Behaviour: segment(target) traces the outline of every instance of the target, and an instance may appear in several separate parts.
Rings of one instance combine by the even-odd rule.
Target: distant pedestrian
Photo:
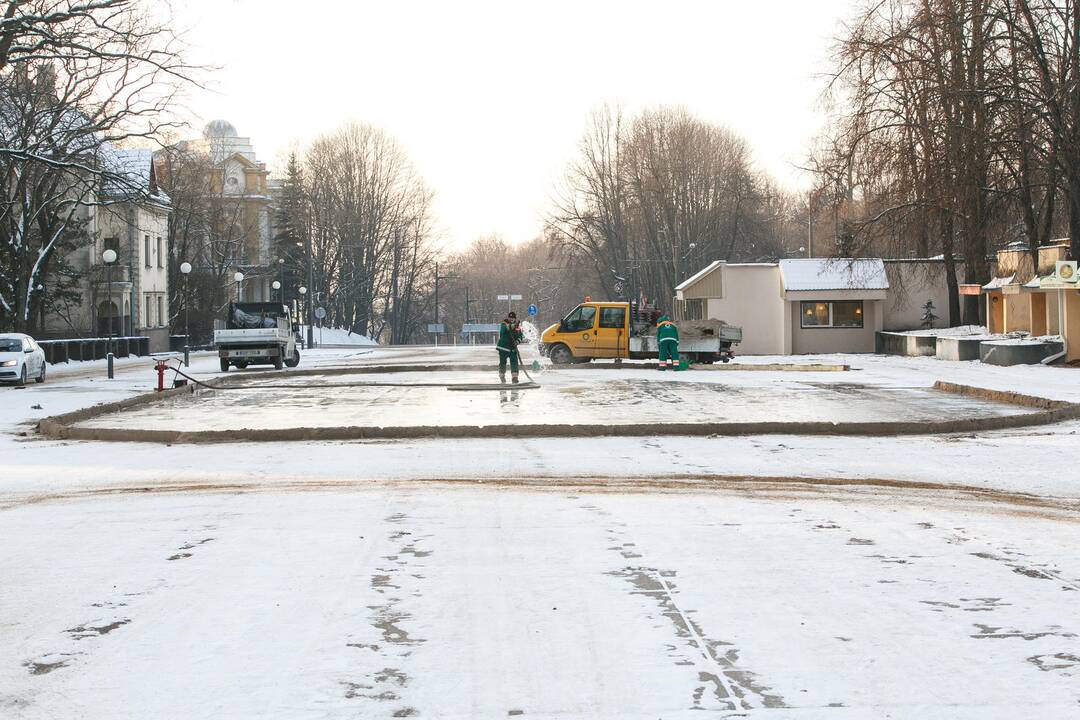
[[[519,380],[519,366],[517,346],[524,341],[522,330],[514,312],[509,312],[506,318],[500,323],[497,347],[499,355],[499,375],[501,384],[506,382],[505,374],[508,361],[510,365],[512,383],[517,384]]]
[[[678,361],[678,348],[679,336],[677,326],[671,321],[667,315],[662,315],[657,324],[658,364],[658,370],[673,369]]]

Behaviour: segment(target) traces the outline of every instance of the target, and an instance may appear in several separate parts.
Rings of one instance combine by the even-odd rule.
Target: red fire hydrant
[[[164,379],[165,373],[168,368],[167,362],[163,359],[157,359],[155,365],[158,376],[156,391],[161,393],[164,389]]]

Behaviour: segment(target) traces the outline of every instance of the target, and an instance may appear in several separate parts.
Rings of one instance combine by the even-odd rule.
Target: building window
[[[683,319],[689,321],[698,321],[704,319],[705,313],[705,299],[689,299],[684,301],[683,314]]]
[[[164,263],[163,244],[162,237],[158,236],[156,239],[157,265],[158,268],[164,268]]]
[[[152,268],[151,253],[151,249],[150,236],[145,234],[144,239],[144,264],[146,268]]]
[[[835,301],[831,302],[801,302],[801,328],[863,328],[863,301]]]
[[[626,309],[623,307],[605,307],[600,310],[599,328],[624,328],[625,324],[625,317]]]
[[[145,293],[144,298],[145,312],[143,320],[143,327],[152,327],[152,322],[151,314],[152,308],[152,297],[150,293]]]
[[[163,296],[160,294],[156,294],[156,303],[157,325],[160,326],[165,326],[165,320],[163,308]]]

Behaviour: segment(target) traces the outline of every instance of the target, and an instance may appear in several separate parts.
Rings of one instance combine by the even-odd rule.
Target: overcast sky
[[[377,124],[398,139],[437,196],[436,212],[449,246],[462,246],[478,235],[496,233],[514,243],[537,236],[554,190],[593,109],[608,101],[633,109],[658,104],[681,104],[706,121],[727,125],[749,139],[759,166],[793,188],[804,182],[793,166],[801,163],[821,121],[818,101],[832,40],[855,0],[711,0],[651,2],[591,0],[533,2],[381,0],[184,0],[175,4],[176,22],[188,29],[195,59],[221,67],[211,77],[213,92],[197,93],[190,109],[202,119],[225,118],[253,140],[258,155],[276,169],[290,150],[350,119]]]

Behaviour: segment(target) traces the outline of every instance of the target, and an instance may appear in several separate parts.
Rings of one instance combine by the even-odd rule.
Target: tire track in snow
[[[756,674],[738,666],[739,651],[729,642],[711,639],[690,614],[694,611],[681,604],[678,590],[672,579],[676,577],[676,571],[661,569],[640,563],[607,572],[610,576],[622,578],[635,588],[630,592],[652,598],[685,646],[677,664],[691,664],[698,672],[698,686],[693,690],[691,710],[721,710],[730,713],[724,717],[745,717],[745,711],[761,708],[784,708],[788,706],[782,697],[756,681]],[[644,559],[635,542],[626,540],[626,524],[613,518],[610,512],[591,504],[584,504],[581,508],[599,517],[612,520],[608,538],[613,544],[608,549],[619,553],[623,559]],[[706,692],[711,684],[713,698],[719,706],[709,708],[705,703]],[[668,645],[669,649],[678,653],[678,645]]]

